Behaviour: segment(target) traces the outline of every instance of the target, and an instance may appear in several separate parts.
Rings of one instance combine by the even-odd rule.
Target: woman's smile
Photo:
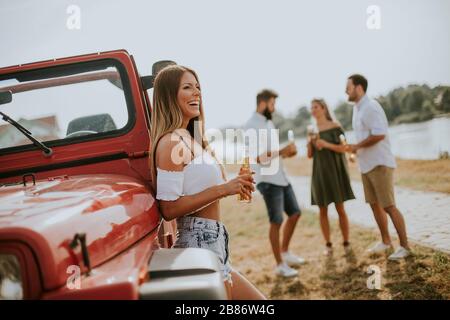
[[[182,77],[180,83],[178,94],[178,103],[180,107],[184,117],[187,119],[191,119],[200,115],[201,95],[200,87],[198,82],[194,75],[189,72],[185,72]]]

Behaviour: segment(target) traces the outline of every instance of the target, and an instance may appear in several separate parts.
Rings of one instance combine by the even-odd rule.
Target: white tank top
[[[185,195],[190,195],[198,193],[210,187],[223,183],[224,181],[221,170],[217,162],[207,151],[203,151],[201,155],[193,159],[190,163],[185,166],[183,170],[184,174],[183,191]]]
[[[169,171],[157,168],[157,185],[156,183],[157,193],[156,198],[159,200],[174,201],[183,196],[196,194],[208,188],[225,182],[223,178],[221,169],[216,159],[210,155],[207,151],[202,150],[202,154],[191,160],[183,169],[183,171]]]

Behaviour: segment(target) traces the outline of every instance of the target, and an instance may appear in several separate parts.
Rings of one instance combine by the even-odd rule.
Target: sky
[[[362,73],[369,79],[369,96],[385,94],[396,87],[411,84],[450,85],[450,0],[326,0],[305,1],[293,0],[189,0],[140,1],[72,0],[12,1],[0,0],[0,67],[48,59],[124,48],[135,57],[141,75],[150,74],[154,61],[169,59],[197,70],[202,87],[207,129],[242,125],[256,108],[255,96],[262,88],[270,88],[278,92],[277,110],[286,115],[291,115],[302,105],[309,105],[312,98],[323,97],[333,108],[338,102],[346,99],[345,88],[346,78],[353,73]],[[74,11],[68,11],[73,4],[79,9],[79,24],[74,28]],[[372,5],[378,6],[376,12],[369,10]]]

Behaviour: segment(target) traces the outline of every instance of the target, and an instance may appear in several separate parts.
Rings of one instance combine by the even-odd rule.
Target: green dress
[[[311,188],[311,204],[325,207],[332,203],[342,203],[347,200],[355,199],[351,186],[348,171],[347,161],[344,153],[338,153],[325,148],[318,150],[313,146],[313,166]],[[340,144],[340,140],[339,136],[344,133],[342,128],[338,127],[319,132],[320,138],[330,143],[336,144]]]

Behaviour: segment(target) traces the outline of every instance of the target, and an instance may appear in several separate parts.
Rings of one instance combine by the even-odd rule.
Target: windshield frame
[[[105,139],[112,138],[124,135],[131,131],[135,125],[136,121],[136,111],[129,77],[126,68],[119,60],[112,58],[105,58],[96,60],[72,63],[17,72],[4,74],[0,75],[0,80],[18,79],[20,83],[19,79],[40,80],[46,80],[56,75],[61,77],[75,75],[85,72],[96,71],[100,71],[110,67],[115,67],[120,76],[128,114],[128,120],[125,126],[119,129],[99,133],[91,135],[80,136],[54,140],[48,140],[43,143],[48,147],[56,147]],[[0,156],[34,150],[41,150],[31,143],[24,145],[4,148],[0,148]],[[7,108],[2,109],[7,113]]]

